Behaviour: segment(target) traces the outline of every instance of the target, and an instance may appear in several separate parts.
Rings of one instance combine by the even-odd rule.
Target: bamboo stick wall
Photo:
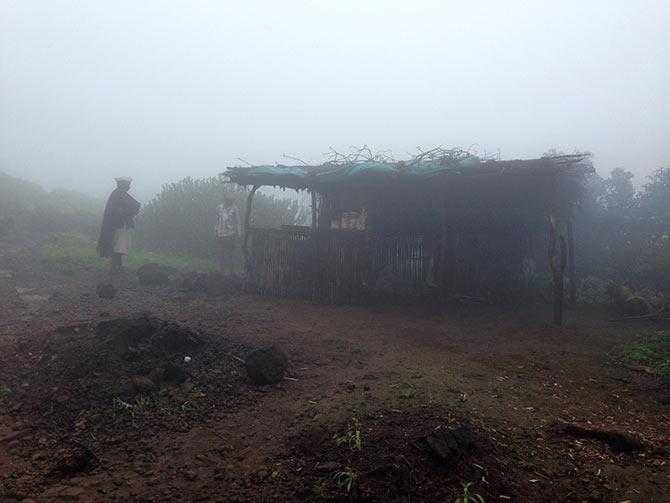
[[[247,291],[263,295],[297,297],[336,303],[364,303],[369,297],[383,277],[403,284],[405,288],[419,288],[425,280],[430,263],[421,236],[387,236],[371,235],[365,232],[301,228],[292,227],[283,229],[250,229],[251,247],[247,265]]]

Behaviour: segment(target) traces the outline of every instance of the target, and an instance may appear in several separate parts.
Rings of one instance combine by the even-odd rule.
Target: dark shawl
[[[113,241],[115,230],[122,228],[134,228],[134,216],[139,213],[140,203],[126,192],[116,188],[110,195],[105,208],[103,218],[97,249],[100,257],[110,257],[113,249]]]

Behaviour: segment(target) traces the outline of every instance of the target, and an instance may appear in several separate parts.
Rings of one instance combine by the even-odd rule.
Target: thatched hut
[[[562,322],[564,270],[568,271],[571,297],[574,301],[574,245],[572,241],[572,225],[575,205],[579,202],[583,177],[592,170],[587,155],[579,154],[506,161],[482,159],[471,155],[451,152],[401,162],[363,160],[332,162],[317,166],[270,166],[230,167],[224,174],[230,182],[252,187],[248,201],[245,242],[248,290],[261,294],[300,297],[333,302],[363,302],[383,289],[403,292],[433,290],[448,296],[479,296],[493,291],[508,292],[524,290],[524,277],[540,242],[548,247],[549,263],[554,285],[554,323]],[[274,186],[310,191],[312,195],[312,226],[286,226],[280,229],[250,228],[249,217],[253,209],[253,195],[260,186]]]

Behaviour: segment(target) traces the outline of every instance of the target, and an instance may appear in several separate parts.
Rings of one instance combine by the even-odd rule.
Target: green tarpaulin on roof
[[[244,178],[251,181],[255,178],[264,179],[271,177],[279,182],[283,179],[308,179],[315,182],[334,182],[348,180],[365,175],[371,175],[409,177],[430,177],[446,171],[460,170],[479,166],[480,160],[476,157],[470,157],[447,164],[437,161],[424,161],[406,165],[396,164],[388,164],[376,162],[366,162],[356,163],[318,170],[310,170],[306,167],[296,166],[277,166],[263,165],[245,169]]]

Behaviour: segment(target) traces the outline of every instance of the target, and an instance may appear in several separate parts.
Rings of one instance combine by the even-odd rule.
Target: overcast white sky
[[[274,163],[284,152],[318,163],[330,146],[343,150],[366,143],[379,150],[390,149],[398,159],[417,146],[477,146],[480,151],[501,152],[502,158],[535,157],[548,149],[593,151],[601,175],[620,165],[635,172],[638,185],[653,169],[670,163],[670,0],[553,1],[270,1],[58,1],[0,0],[0,170],[44,183],[47,187],[64,186],[104,196],[113,186],[112,177],[125,174],[135,177],[134,192],[146,198],[167,182],[217,174],[240,157],[255,163]]]

